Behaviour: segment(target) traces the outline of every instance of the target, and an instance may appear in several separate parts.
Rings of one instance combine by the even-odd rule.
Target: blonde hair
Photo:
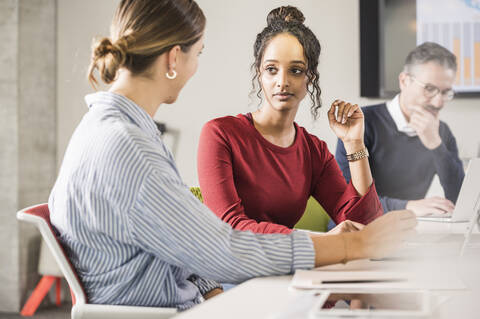
[[[176,45],[180,45],[183,52],[188,52],[191,46],[201,38],[205,28],[206,18],[196,2],[192,0],[122,0],[113,19],[110,30],[110,38],[106,37],[95,40],[92,46],[92,54],[91,61],[87,76],[94,89],[98,83],[94,74],[96,69],[104,83],[109,84],[115,80],[119,68],[125,68],[135,75],[147,75],[148,70],[158,56],[169,50]]]

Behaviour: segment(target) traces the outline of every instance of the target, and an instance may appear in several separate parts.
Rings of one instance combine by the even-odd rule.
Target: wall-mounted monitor
[[[480,96],[480,0],[360,0],[360,16],[361,96],[390,98],[398,92],[398,75],[401,71],[407,54],[417,45],[427,41],[437,42],[445,47],[455,54],[457,58],[458,69],[454,85],[456,96]]]

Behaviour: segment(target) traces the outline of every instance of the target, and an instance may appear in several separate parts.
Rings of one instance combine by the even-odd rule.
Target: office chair
[[[190,190],[200,201],[201,202],[203,203],[203,197],[201,192],[200,187],[191,187]]]
[[[56,285],[56,306],[61,306],[61,279],[64,277],[62,273],[50,252],[44,240],[41,240],[40,250],[38,264],[38,273],[43,276],[21,310],[20,314],[23,316],[33,316],[40,304],[54,284]]]
[[[306,208],[304,214],[294,227],[294,228],[298,229],[302,229],[319,232],[327,232],[328,225],[330,220],[330,218],[323,208],[314,197],[309,197]]]
[[[327,228],[330,218],[319,203],[312,197],[310,197],[307,204],[304,214],[294,227],[294,228],[298,229],[302,229],[314,231],[319,232],[326,232]],[[198,187],[191,187],[190,190],[203,204],[203,197],[201,193],[201,189]]]
[[[175,308],[145,307],[131,306],[111,305],[89,304],[85,293],[81,283],[73,267],[58,240],[50,222],[50,213],[48,208],[48,204],[40,204],[23,209],[17,212],[17,219],[34,225],[38,229],[56,261],[63,275],[67,281],[72,295],[72,303],[71,318],[76,319],[127,318],[143,318],[148,319],[152,318],[161,319],[173,317],[177,312]]]

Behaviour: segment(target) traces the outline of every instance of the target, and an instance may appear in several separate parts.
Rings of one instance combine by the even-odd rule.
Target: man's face
[[[448,91],[451,90],[455,79],[455,71],[447,68],[435,62],[432,61],[427,63],[419,65],[413,67],[409,73],[402,72],[399,77],[401,93],[401,99],[402,111],[409,117],[412,112],[412,106],[420,106],[435,115],[442,109],[447,99]]]

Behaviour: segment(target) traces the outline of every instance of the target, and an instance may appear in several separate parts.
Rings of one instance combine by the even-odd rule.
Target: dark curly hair
[[[256,92],[256,84],[258,84],[258,89],[256,95],[262,102],[260,78],[260,69],[261,63],[265,49],[272,38],[279,34],[288,33],[296,37],[302,46],[307,60],[307,64],[308,68],[306,74],[308,78],[308,83],[307,90],[312,102],[311,113],[316,120],[318,116],[318,110],[321,106],[321,90],[319,86],[319,74],[317,69],[321,47],[319,41],[311,30],[303,24],[305,19],[303,14],[298,8],[291,6],[284,6],[271,10],[267,17],[267,26],[257,36],[254,45],[254,56],[255,60],[251,67],[252,73],[254,73],[252,80],[252,89],[250,96]]]

